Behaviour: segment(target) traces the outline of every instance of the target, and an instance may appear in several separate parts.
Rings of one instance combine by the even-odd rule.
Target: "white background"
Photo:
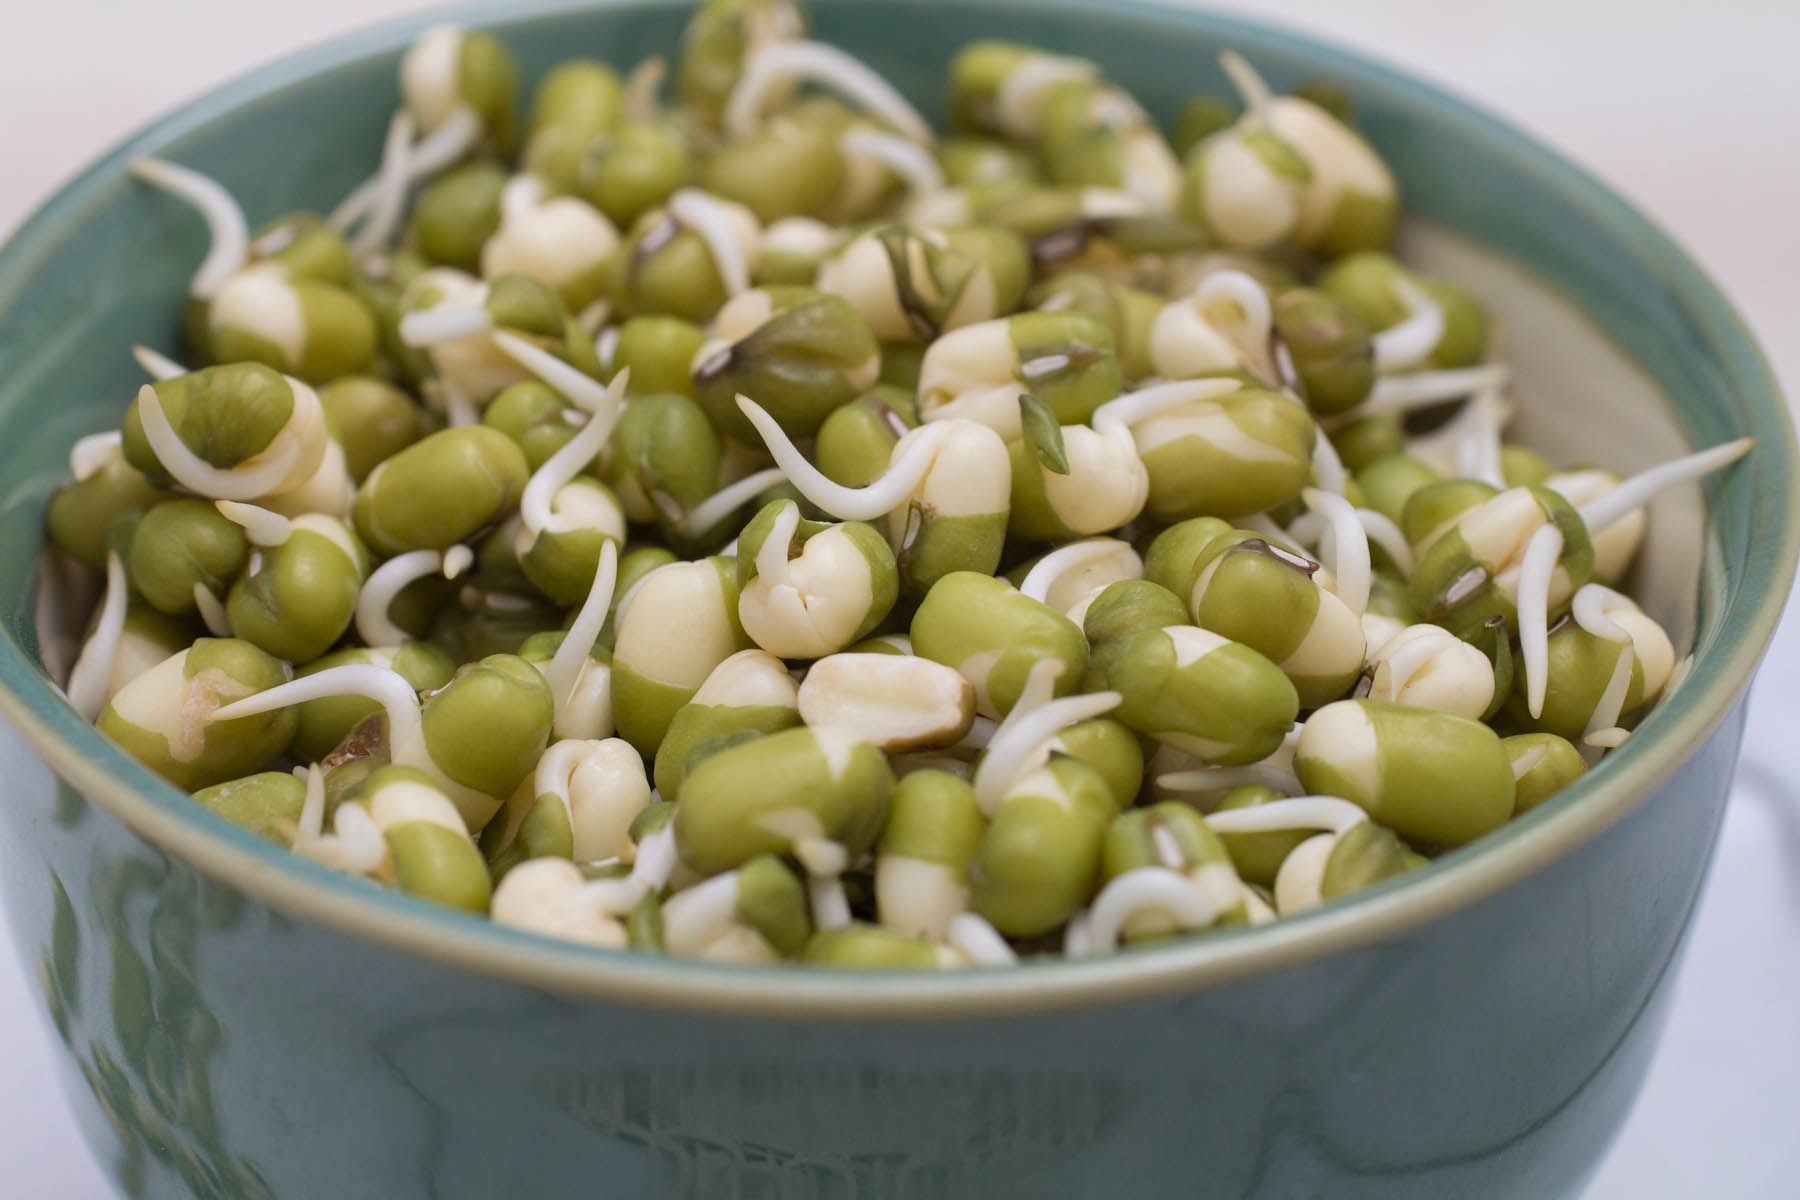
[[[1790,389],[1800,380],[1800,154],[1800,4],[1752,1],[1509,0],[1491,5],[1435,0],[1274,0],[1255,14],[1333,37],[1450,86],[1557,146],[1632,197],[1690,248],[1747,314]],[[1800,1194],[1800,1057],[1800,805],[1783,750],[1800,715],[1800,618],[1784,626],[1758,688],[1739,785],[1677,989],[1671,1025],[1642,1097],[1589,1194],[1597,1200],[1655,1197],[1770,1198]],[[57,0],[0,2],[0,230],[9,229],[82,163],[150,117],[251,66],[382,16],[421,8],[415,0]],[[0,1152],[14,1196],[57,1198],[108,1195],[55,1095],[48,1064],[48,1025],[16,954],[0,950]],[[0,729],[0,779],[28,770],[17,741]]]

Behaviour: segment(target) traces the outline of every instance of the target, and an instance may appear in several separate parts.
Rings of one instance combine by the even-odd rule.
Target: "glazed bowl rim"
[[[1800,491],[1792,426],[1776,380],[1744,322],[1706,274],[1665,234],[1613,191],[1542,143],[1436,86],[1357,52],[1278,26],[1158,0],[1112,0],[1112,11],[1140,22],[1196,22],[1235,44],[1274,45],[1347,65],[1413,104],[1445,114],[1576,206],[1605,216],[1639,259],[1653,263],[1743,378],[1753,382],[1742,402],[1759,441],[1748,525],[1762,532],[1757,514],[1784,513],[1777,544],[1758,546],[1714,622],[1718,632],[1682,685],[1650,718],[1655,736],[1635,737],[1600,768],[1536,811],[1419,871],[1332,905],[1256,929],[1225,932],[1092,960],[1031,963],[1015,968],[884,975],[708,963],[562,943],[406,897],[330,872],[193,805],[173,802],[179,793],[127,758],[68,708],[33,657],[9,636],[0,639],[0,713],[56,773],[151,844],[276,910],[452,967],[564,994],[622,1004],[774,1018],[911,1020],[997,1017],[1206,989],[1394,938],[1478,902],[1585,844],[1638,805],[1709,737],[1748,685],[1780,617],[1800,552]],[[132,157],[170,145],[286,88],[365,58],[393,53],[433,24],[488,26],[611,8],[645,7],[659,0],[488,0],[386,21],[321,43],[239,76],[143,127],[80,172],[40,205],[0,249],[0,314],[34,278],[38,256],[84,222]],[[1031,0],[1023,9],[1079,10],[1084,0]]]

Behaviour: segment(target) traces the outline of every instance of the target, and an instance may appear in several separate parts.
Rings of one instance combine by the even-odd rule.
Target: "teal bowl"
[[[659,960],[558,945],[335,877],[203,812],[108,744],[64,705],[41,664],[61,653],[68,611],[34,603],[42,509],[75,438],[115,423],[139,380],[124,349],[136,341],[173,348],[183,285],[203,247],[197,220],[125,177],[132,156],[163,154],[219,177],[258,219],[295,207],[328,207],[373,161],[396,94],[395,57],[426,20],[405,21],[307,52],[224,88],[153,125],[70,183],[0,251],[0,707],[62,782],[0,804],[0,871],[9,915],[57,1032],[64,1089],[98,1158],[130,1197],[705,1197],[1196,1196],[1550,1197],[1578,1191],[1626,1113],[1664,1021],[1672,976],[1717,833],[1742,732],[1745,696],[1796,567],[1796,455],[1782,399],[1741,321],[1692,261],[1631,208],[1553,153],[1454,98],[1364,58],[1235,18],[1133,2],[892,0],[814,4],[818,35],[860,54],[935,112],[946,59],[967,39],[1003,34],[1094,57],[1166,121],[1191,88],[1221,86],[1212,64],[1221,46],[1242,50],[1280,87],[1322,74],[1345,88],[1403,184],[1411,249],[1470,280],[1506,320],[1520,366],[1524,435],[1557,455],[1634,466],[1681,448],[1753,433],[1757,452],[1730,476],[1658,504],[1638,586],[1695,657],[1683,684],[1624,747],[1567,793],[1500,832],[1398,882],[1297,919],[1096,961],[911,977],[872,977]],[[601,54],[622,65],[675,44],[684,6],[626,1],[551,9],[504,3],[452,15],[501,34],[531,76],[571,53]]]

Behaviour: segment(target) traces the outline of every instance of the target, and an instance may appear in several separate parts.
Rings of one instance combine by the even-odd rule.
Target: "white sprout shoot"
[[[125,569],[119,553],[108,551],[105,567],[106,579],[104,597],[92,632],[83,644],[68,678],[66,693],[69,702],[84,719],[93,722],[105,706],[128,611],[129,587]]]
[[[109,463],[120,456],[122,448],[122,433],[118,430],[108,430],[82,437],[71,448],[69,456],[69,472],[74,481],[79,482],[89,478]]]
[[[1090,420],[1091,427],[1104,434],[1114,429],[1129,429],[1144,420],[1175,407],[1212,400],[1240,389],[1242,385],[1237,380],[1228,378],[1211,378],[1173,381],[1149,385],[1121,395],[1097,407]]]
[[[196,608],[209,634],[214,637],[231,637],[232,633],[229,619],[226,608],[217,596],[202,583],[197,581],[193,586],[193,596]]]
[[[629,382],[629,367],[617,373],[610,384],[601,384],[569,363],[516,334],[502,330],[494,333],[492,340],[496,346],[521,366],[532,372],[538,379],[563,395],[576,407],[591,413],[610,408],[621,411]]]
[[[637,847],[630,874],[623,878],[595,880],[584,885],[583,894],[605,914],[614,916],[623,915],[647,894],[662,891],[678,862],[673,823],[669,823],[645,836]],[[736,877],[735,872],[715,878]]]
[[[245,215],[234,197],[218,182],[198,172],[160,159],[140,158],[130,164],[130,172],[137,177],[182,199],[198,211],[209,228],[210,248],[190,280],[189,293],[196,299],[209,300],[226,279],[246,263],[249,249],[249,234]]]
[[[1403,275],[1394,277],[1392,289],[1408,310],[1408,317],[1373,336],[1374,365],[1381,374],[1403,371],[1423,364],[1442,338],[1445,330],[1445,318],[1441,307],[1425,290]]]
[[[933,140],[929,124],[887,81],[860,60],[829,44],[800,40],[773,43],[753,52],[747,59],[725,106],[723,123],[728,133],[739,138],[751,132],[758,122],[765,97],[776,86],[792,76],[824,85],[894,126],[901,134],[925,144]]]
[[[187,373],[187,369],[177,361],[143,345],[134,345],[131,352],[139,367],[155,381],[162,381],[178,377]]]
[[[366,220],[350,242],[351,251],[359,257],[384,249],[390,241],[403,213],[409,176],[409,161],[415,126],[414,117],[403,108],[396,112],[390,122],[375,183],[375,195]]]
[[[773,519],[768,533],[755,558],[757,576],[771,586],[778,588],[790,585],[791,577],[790,558],[793,537],[799,526],[799,507],[790,503],[780,508]]]
[[[1072,959],[1087,957],[1093,953],[1093,946],[1089,931],[1089,916],[1087,910],[1080,910],[1070,918],[1065,927],[1063,943],[1063,952],[1065,957]]]
[[[1098,68],[1090,61],[1074,57],[1039,52],[1034,54],[1008,72],[994,95],[994,111],[997,119],[1006,132],[1016,137],[1032,136],[1037,132],[1032,115],[1038,97],[1059,83],[1092,80]]]
[[[1156,784],[1167,791],[1220,792],[1247,785],[1263,786],[1278,792],[1295,793],[1302,791],[1295,766],[1299,729],[1297,725],[1285,736],[1281,745],[1267,757],[1252,763],[1236,766],[1203,766],[1188,770],[1161,774],[1156,780]]]
[[[153,385],[145,384],[138,394],[138,408],[142,429],[156,459],[174,480],[189,491],[214,499],[251,501],[275,491],[291,474],[302,452],[296,437],[283,430],[259,456],[263,461],[220,470],[188,448],[169,422]]]
[[[1579,513],[1590,534],[1596,534],[1649,501],[1660,492],[1674,485],[1696,479],[1738,461],[1753,447],[1754,438],[1745,437],[1667,462],[1640,472],[1580,508]]]
[[[1367,606],[1371,587],[1372,573],[1368,537],[1354,507],[1341,495],[1318,488],[1307,488],[1302,491],[1302,499],[1309,509],[1322,515],[1328,524],[1330,552],[1327,564],[1335,582],[1336,594],[1359,620]]]
[[[481,137],[480,118],[467,105],[460,105],[430,133],[406,149],[406,163],[401,185],[402,189],[416,181],[441,170],[465,156]],[[385,203],[381,194],[385,173],[379,173],[351,191],[327,217],[328,226],[341,233],[348,232],[374,208]]]
[[[369,574],[359,594],[354,619],[358,635],[370,648],[396,646],[410,639],[409,634],[392,621],[390,613],[392,603],[401,591],[415,581],[441,572],[446,579],[454,579],[471,563],[468,547],[455,546],[444,552],[428,549],[409,550],[386,561]]]
[[[888,167],[905,182],[910,192],[915,195],[928,195],[944,189],[945,180],[941,167],[930,152],[913,140],[860,125],[847,130],[840,139],[839,148],[844,155],[873,159]]]
[[[1322,427],[1315,426],[1315,435],[1311,466],[1318,488],[1341,497],[1345,492],[1348,476],[1340,456]]]
[[[795,445],[773,416],[745,395],[737,395],[737,406],[754,426],[783,474],[807,500],[839,519],[868,521],[885,516],[905,502],[930,471],[942,442],[959,422],[949,421],[936,422],[910,432],[895,447],[886,471],[875,481],[859,489],[838,484],[818,470]]]
[[[1019,585],[1020,592],[1042,603],[1056,583],[1066,575],[1079,572],[1091,563],[1116,557],[1121,547],[1129,549],[1129,545],[1115,538],[1105,537],[1095,537],[1069,543],[1044,555],[1029,571]]]
[[[1516,601],[1518,632],[1525,675],[1528,711],[1534,719],[1542,715],[1548,679],[1548,598],[1553,575],[1564,546],[1563,533],[1554,523],[1544,523],[1533,533],[1521,558]]]
[[[1293,532],[1283,528],[1265,512],[1252,514],[1235,519],[1236,526],[1246,531],[1256,533],[1265,540],[1304,555],[1306,550],[1303,540]]]
[[[586,598],[543,673],[551,692],[555,711],[559,713],[568,706],[578,687],[583,671],[591,660],[591,652],[605,624],[617,579],[618,551],[616,543],[610,538],[603,542],[595,575]]]
[[[621,108],[626,121],[639,122],[654,120],[659,110],[658,95],[667,72],[667,61],[660,55],[650,55],[638,62],[627,75],[622,90]]]
[[[1195,287],[1189,299],[1204,312],[1223,300],[1232,304],[1240,311],[1245,329],[1245,341],[1253,345],[1263,345],[1268,342],[1272,327],[1272,310],[1267,291],[1253,277],[1242,271],[1227,269],[1211,272]]]
[[[1521,779],[1538,765],[1549,752],[1549,744],[1541,743],[1532,746],[1511,763],[1511,768],[1515,782]]]
[[[679,892],[664,904],[662,910],[665,943],[671,948],[696,950],[709,944],[721,936],[736,922],[740,872],[734,870],[720,874]],[[600,883],[613,881],[596,881],[589,889],[598,889]]]
[[[1371,509],[1358,508],[1353,511],[1362,526],[1368,541],[1385,551],[1403,577],[1411,577],[1415,564],[1412,549],[1400,527],[1387,515]]]
[[[1048,760],[1051,740],[1066,727],[1103,715],[1121,704],[1123,696],[1113,691],[1079,694],[1057,699],[1050,698],[1062,664],[1048,658],[1032,664],[1024,691],[996,729],[975,772],[973,782],[979,807],[991,818],[1016,782]]]
[[[1577,625],[1594,636],[1619,644],[1632,643],[1632,638],[1628,630],[1613,620],[1611,614],[1618,611],[1635,613],[1638,607],[1628,598],[1616,591],[1601,584],[1590,583],[1577,590],[1571,602],[1571,614]]]
[[[1584,745],[1598,751],[1608,748],[1606,743],[1610,738],[1603,737],[1600,742],[1590,741],[1594,736],[1618,728],[1628,694],[1636,657],[1634,644],[1628,641],[1621,646],[1609,681],[1584,727],[1582,740]],[[1584,750],[1584,757],[1592,761],[1598,754],[1591,756]]]
[[[685,187],[675,192],[666,203],[667,213],[678,223],[694,232],[705,245],[728,297],[737,295],[749,288],[749,266],[719,199],[697,188]]]
[[[852,923],[851,911],[841,877],[835,875],[825,876],[809,874],[806,886],[814,923],[818,929],[835,929],[847,927]]]
[[[1457,441],[1456,468],[1459,477],[1478,480],[1502,490],[1506,487],[1501,458],[1501,427],[1504,417],[1504,406],[1497,386],[1481,389],[1474,397],[1462,417],[1462,431]]]
[[[1268,111],[1273,98],[1268,85],[1246,59],[1234,51],[1225,51],[1219,55],[1219,64],[1244,103],[1245,112],[1238,123],[1247,131],[1268,127]]]
[[[614,382],[619,403],[605,403],[596,408],[581,430],[546,460],[529,478],[521,495],[519,512],[523,527],[535,536],[546,532],[564,532],[581,528],[580,517],[558,515],[554,510],[555,497],[566,486],[573,482],[603,449],[622,410],[623,387],[628,370],[619,373]]]
[[[432,382],[437,384],[436,393],[445,415],[447,426],[452,427],[464,427],[479,423],[480,415],[473,401],[459,383],[451,375]]]
[[[1214,832],[1222,834],[1257,834],[1315,829],[1341,835],[1370,818],[1363,809],[1345,798],[1323,795],[1308,795],[1281,799],[1249,807],[1218,811],[1205,815],[1204,819]]]
[[[953,917],[947,927],[946,940],[951,947],[961,953],[973,966],[984,967],[1010,966],[1016,964],[1017,959],[1010,945],[986,919],[973,912],[963,912]]]
[[[215,709],[207,719],[215,722],[262,714],[312,700],[358,695],[376,702],[386,715],[391,761],[423,768],[435,776],[439,773],[424,746],[421,710],[417,694],[406,678],[390,668],[368,664],[346,664],[332,667],[276,685]]]
[[[488,291],[483,284],[479,289],[471,291],[466,300],[406,313],[399,322],[398,329],[402,341],[410,347],[422,348],[487,333],[494,329],[493,319],[484,306]]]
[[[1355,408],[1337,418],[1339,424],[1366,416],[1384,414],[1401,414],[1414,409],[1433,406],[1487,389],[1503,387],[1510,378],[1510,369],[1498,364],[1385,377],[1377,380],[1368,398]]]
[[[216,500],[213,505],[221,515],[242,529],[251,544],[269,549],[283,544],[292,536],[293,527],[289,517],[259,506],[240,501]]]
[[[1121,929],[1131,916],[1145,910],[1156,910],[1167,914],[1184,928],[1202,928],[1214,922],[1220,914],[1209,898],[1186,876],[1166,867],[1150,866],[1129,870],[1112,879],[1098,894],[1089,910],[1086,932],[1090,953],[1109,953],[1116,949]]]
[[[324,772],[315,763],[305,770],[305,796],[293,843],[293,850],[297,855],[351,875],[368,875],[378,870],[387,858],[385,838],[362,805],[354,803],[341,804],[333,816],[334,833],[324,834],[325,806]]]
[[[684,513],[675,524],[677,531],[686,536],[697,537],[709,531],[733,512],[769,488],[787,481],[787,476],[779,467],[762,469],[723,487]]]
[[[1246,884],[1240,884],[1242,898],[1248,924],[1254,926],[1267,924],[1277,920],[1277,913],[1255,890]]]
[[[1615,749],[1623,744],[1630,736],[1630,730],[1616,725],[1584,734],[1582,741],[1585,746],[1600,750]]]

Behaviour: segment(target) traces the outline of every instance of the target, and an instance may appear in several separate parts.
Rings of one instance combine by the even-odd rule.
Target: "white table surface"
[[[1800,77],[1791,60],[1800,39],[1800,6],[1775,0],[1614,4],[1591,0],[1518,0],[1479,6],[1428,0],[1275,0],[1238,7],[1349,43],[1453,87],[1560,148],[1629,195],[1682,240],[1745,310],[1790,389],[1800,378]],[[1783,625],[1756,694],[1739,782],[1676,991],[1670,1027],[1637,1106],[1589,1194],[1596,1200],[1672,1197],[1776,1198],[1800,1193],[1800,1044],[1794,1013],[1800,990],[1800,804],[1781,749],[1800,716],[1800,616]],[[24,118],[0,120],[0,229],[8,229],[92,155],[170,105],[292,49],[389,14],[420,9],[416,0],[302,0],[271,4],[224,0],[61,0],[49,5],[9,0],[0,7],[0,111]],[[49,1067],[48,1025],[15,953],[0,953],[0,1154],[19,1197],[83,1198],[109,1195],[55,1095]],[[0,777],[36,767],[8,730],[0,730]]]

